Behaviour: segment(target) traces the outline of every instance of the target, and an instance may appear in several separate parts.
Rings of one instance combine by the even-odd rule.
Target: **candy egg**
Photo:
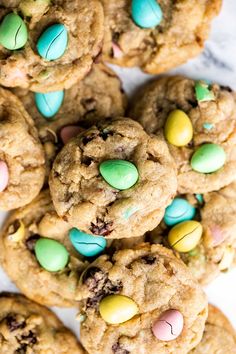
[[[163,16],[162,10],[160,6],[156,0],[132,0],[131,9],[132,18],[136,24],[137,25],[142,28],[151,28],[157,26],[161,23]]]
[[[25,228],[24,224],[21,220],[17,220],[12,224],[11,224],[8,230],[8,238],[10,241],[17,242],[23,240],[23,239],[25,235]]]
[[[59,58],[63,55],[67,47],[68,41],[68,33],[66,27],[62,24],[54,24],[46,29],[41,35],[37,43],[37,49],[40,56],[49,61],[58,59]]]
[[[196,211],[195,207],[192,206],[186,199],[180,198],[175,198],[170,205],[166,208],[164,216],[164,221],[168,226],[172,226],[178,223],[189,220],[193,219],[195,215]]]
[[[9,178],[9,173],[7,164],[3,161],[0,161],[0,192],[3,192],[6,188],[8,184]]]
[[[56,272],[61,270],[64,269],[68,262],[69,256],[69,255],[66,249],[62,244],[57,241],[51,239],[45,238],[41,238],[36,241],[35,248],[35,254],[38,261],[41,266],[48,271],[52,272]]]
[[[94,236],[85,233],[81,231],[76,228],[72,228],[69,232],[69,237],[72,244],[79,253],[87,257],[92,257],[97,255],[101,253],[106,247],[106,241],[104,237]]]
[[[170,231],[168,235],[168,241],[172,248],[179,252],[188,252],[195,248],[198,244],[201,238],[202,234],[202,226],[199,222],[195,221],[185,221],[183,222],[178,224],[173,227]]]
[[[220,146],[216,144],[211,143],[207,143],[198,148],[193,155],[191,159],[191,166],[194,171],[202,173],[211,173],[216,171],[220,169],[225,163],[226,159],[226,155],[223,148]]]
[[[176,339],[181,333],[183,329],[184,322],[183,315],[177,310],[171,310],[173,309],[165,311],[161,314],[157,321],[153,324],[152,329],[154,336],[158,339],[162,341],[170,341]]]
[[[15,50],[21,48],[26,44],[28,36],[27,29],[27,28],[24,22],[21,17],[14,13],[9,13],[9,14],[5,16],[0,26],[0,44],[4,47],[9,50]]]
[[[62,141],[65,144],[73,137],[77,135],[84,130],[82,128],[75,125],[69,125],[71,126],[66,126],[61,129],[60,134]]]
[[[55,92],[43,93],[35,93],[35,103],[38,110],[44,117],[49,118],[53,117],[59,110],[63,102],[64,96],[64,91],[53,91]]]
[[[120,295],[110,295],[102,299],[99,306],[99,311],[101,316],[105,322],[112,324],[119,324],[128,321],[138,313],[138,308],[135,302],[130,298],[126,296]]]
[[[184,112],[180,110],[173,110],[169,115],[166,121],[164,129],[165,136],[168,142],[173,145],[179,147],[187,145],[192,139],[193,135],[193,127],[191,121],[185,112]]]
[[[139,176],[138,171],[135,165],[128,161],[122,160],[109,160],[102,162],[99,167],[100,173],[106,182],[112,186],[113,187],[120,190],[125,190],[131,188],[137,181]]]
[[[204,81],[197,81],[195,85],[195,91],[196,97],[198,102],[201,102],[210,101],[215,99],[215,96],[213,92],[209,89],[209,85]]]

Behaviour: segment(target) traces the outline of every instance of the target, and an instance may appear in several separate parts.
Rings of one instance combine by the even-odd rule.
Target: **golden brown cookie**
[[[56,91],[68,88],[82,79],[89,71],[94,60],[101,50],[104,30],[102,5],[96,0],[57,0],[53,1],[47,0],[43,1],[39,0],[11,0],[10,2],[4,0],[0,10],[0,20],[3,21],[6,15],[13,12],[19,15],[26,25],[28,32],[28,39],[25,45],[17,50],[9,50],[0,45],[0,64],[1,68],[0,77],[0,84],[9,87],[14,87],[19,86],[23,88],[28,88],[33,91],[42,92]],[[60,38],[62,31],[53,37],[47,40],[51,43],[47,50],[45,59],[39,54],[37,45],[40,37],[51,25],[60,24],[65,26],[63,34],[67,30],[68,38],[64,54],[55,59],[48,58],[48,53],[55,51],[52,46],[53,42],[59,46],[58,42]]]
[[[1,354],[26,353],[32,353],[39,354],[43,353],[62,354],[85,354],[85,352],[77,341],[76,337],[61,322],[50,310],[31,301],[19,294],[2,293],[0,296],[0,306],[1,310],[0,315],[0,348]]]
[[[162,20],[158,26],[150,28],[142,28],[136,25],[132,17],[131,8],[132,0],[102,0],[104,6],[105,16],[105,33],[103,53],[105,59],[115,64],[123,66],[139,66],[145,71],[151,73],[160,73],[168,70],[185,62],[189,59],[199,54],[202,50],[206,39],[208,38],[210,26],[212,19],[219,13],[222,1],[220,0],[205,0],[201,1],[189,0],[184,1],[180,0],[175,1],[171,0],[157,0],[160,6],[163,14]],[[142,15],[140,16],[145,16],[145,5],[155,6],[150,2],[143,2]]]
[[[85,314],[85,318],[81,325],[81,342],[89,353],[96,354],[104,353],[109,354],[127,353],[125,354],[158,353],[162,354],[173,353],[184,354],[197,345],[201,339],[207,315],[207,304],[206,297],[198,284],[182,261],[178,260],[171,251],[159,245],[143,244],[133,249],[120,251],[114,254],[113,257],[101,256],[86,269],[81,278],[81,284],[78,290],[78,298],[81,302],[81,311]],[[158,339],[154,334],[152,329],[157,321],[168,310],[178,312],[183,320],[183,326],[177,335],[175,322],[164,324],[172,337],[169,341]],[[124,304],[120,302],[124,297],[133,310],[136,303],[136,312],[124,311]],[[104,305],[108,298],[116,301],[116,306],[104,308]],[[123,324],[118,321],[124,313],[130,315]],[[117,315],[111,315],[117,311]]]
[[[83,132],[66,144],[56,158],[54,162],[49,181],[51,193],[54,205],[58,214],[71,225],[87,233],[108,238],[122,238],[139,236],[152,229],[160,222],[165,208],[170,202],[176,191],[176,176],[173,161],[169,154],[167,146],[162,136],[149,136],[138,123],[128,118],[118,118],[110,120],[105,120],[98,123],[91,128]],[[102,176],[102,167],[104,163],[111,166],[111,176],[115,176],[117,184],[113,185]],[[126,186],[126,181],[132,181],[132,185]]]

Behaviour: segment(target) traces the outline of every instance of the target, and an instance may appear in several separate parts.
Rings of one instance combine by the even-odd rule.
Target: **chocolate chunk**
[[[151,265],[155,263],[156,259],[157,258],[150,255],[148,255],[143,257],[142,256],[142,261],[143,259],[145,263],[149,265]]]
[[[86,145],[90,142],[95,138],[98,136],[94,133],[90,134],[92,135],[84,136],[82,139],[83,146],[84,145]]]
[[[96,283],[105,275],[98,267],[89,267],[86,272],[83,274],[83,278],[82,279],[83,283],[87,285],[90,290],[96,287]]]
[[[6,323],[8,327],[10,332],[12,332],[18,329],[22,329],[24,328],[26,324],[25,321],[18,321],[16,315],[14,314],[8,314],[6,318]]]
[[[96,308],[100,302],[103,297],[113,294],[116,294],[120,292],[123,286],[121,282],[114,284],[107,278],[106,279],[103,286],[100,290],[94,289],[94,296],[87,299],[86,306],[88,308]],[[99,289],[100,287],[98,286],[97,288]]]
[[[35,246],[36,242],[40,237],[40,235],[36,234],[34,234],[28,238],[25,243],[26,243],[27,248],[32,252],[34,251]]]
[[[100,132],[99,136],[105,141],[106,141],[109,136],[113,136],[114,134],[114,132],[106,130],[102,130],[104,131]]]
[[[91,166],[89,165],[91,164],[93,160],[90,158],[86,156],[83,156],[81,161],[82,163],[83,164],[87,166]]]
[[[234,91],[230,88],[232,87],[221,85],[220,84],[220,89],[230,92],[230,93]]]
[[[122,347],[119,343],[115,343],[112,347],[112,350],[114,354],[129,354],[130,352]]]
[[[97,224],[91,223],[90,231],[95,235],[105,236],[109,235],[112,231],[112,228],[113,222],[107,222],[103,221],[99,218],[97,218]]]
[[[37,338],[35,333],[30,330],[28,334],[24,335],[22,335],[20,341],[23,342],[29,346],[31,346],[37,343]]]

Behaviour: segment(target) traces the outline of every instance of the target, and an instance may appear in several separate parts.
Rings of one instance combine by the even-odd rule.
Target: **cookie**
[[[0,317],[0,350],[2,354],[23,353],[50,353],[65,354],[69,353],[74,354],[85,354],[85,352],[77,341],[76,337],[66,328],[53,312],[44,307],[37,304],[18,294],[1,293],[0,296],[0,305],[1,310]]]
[[[118,2],[114,0],[102,0],[104,6],[105,16],[105,33],[103,53],[105,60],[118,65],[131,67],[134,66],[139,66],[145,71],[149,73],[160,73],[166,71],[183,63],[189,59],[197,55],[203,50],[204,42],[208,38],[210,26],[212,19],[219,13],[222,1],[220,0],[204,0],[200,2],[189,0],[184,1],[162,0],[157,1],[151,0],[144,2],[137,0],[123,0]]]
[[[50,101],[50,111],[55,114],[47,118],[41,114],[36,105],[36,99],[37,95],[27,90],[15,89],[14,92],[19,97],[26,109],[34,119],[36,126],[38,129],[40,139],[44,146],[47,160],[48,173],[56,154],[67,140],[72,136],[77,134],[79,130],[78,123],[80,127],[87,128],[102,118],[123,115],[126,107],[126,99],[122,89],[120,80],[112,70],[103,64],[95,64],[91,72],[87,75],[85,79],[74,85],[69,89],[64,91],[64,99],[58,107],[57,103],[58,97],[57,100]],[[42,108],[42,102],[39,107],[44,113],[48,105],[45,103]],[[48,94],[40,96],[50,100]],[[58,112],[53,111],[56,104]]]
[[[150,84],[137,96],[130,113],[130,116],[137,119],[150,134],[163,131],[169,144],[170,151],[176,163],[178,172],[178,192],[183,193],[203,193],[218,190],[234,181],[236,177],[236,96],[230,88],[208,83],[204,81],[197,81],[179,76],[162,78]]]
[[[60,306],[69,307],[75,305],[75,291],[78,285],[79,274],[82,272],[86,264],[83,258],[76,251],[69,240],[68,233],[69,227],[67,223],[57,217],[48,190],[42,192],[33,202],[26,206],[13,212],[6,221],[2,231],[0,242],[0,260],[3,267],[9,276],[15,283],[22,293],[31,299],[39,303],[50,306]],[[46,259],[42,259],[39,248],[39,256],[37,259],[36,248],[37,242],[42,239],[57,241],[52,247],[58,249],[50,254],[44,249]],[[51,271],[44,268],[46,261],[52,260],[51,267],[54,266],[53,261],[58,262],[60,269]],[[61,260],[63,267],[59,265]],[[68,262],[63,263],[64,259]],[[47,268],[50,266],[46,264]]]
[[[56,0],[52,2],[48,0],[43,1],[39,0],[24,0],[20,1],[14,0],[9,3],[9,1],[3,1],[0,12],[0,64],[1,68],[0,79],[0,84],[9,87],[14,87],[18,86],[38,92],[48,92],[66,89],[82,79],[89,71],[95,58],[100,52],[103,38],[104,28],[104,22],[102,5],[96,0],[77,0],[73,1],[67,0]]]
[[[170,236],[170,229],[174,230],[176,225],[182,225],[182,228],[190,220],[195,220],[202,226],[202,233],[197,243],[193,243],[188,250],[184,248],[194,234],[189,234],[182,238],[179,244],[172,245],[177,257],[181,257],[193,274],[201,284],[206,285],[216,278],[221,272],[225,272],[233,267],[234,258],[236,257],[236,242],[234,237],[236,230],[235,214],[236,210],[236,182],[218,191],[214,192],[206,193],[202,195],[179,195],[167,209],[163,221],[156,229],[152,231],[148,240],[155,243],[163,243],[166,247],[171,247]],[[192,209],[193,213],[188,215],[188,208]],[[174,205],[177,209],[177,201],[179,209],[174,211]],[[174,222],[170,222],[171,215]],[[176,245],[180,246],[177,250]],[[184,205],[180,204],[181,201]]]
[[[209,313],[203,337],[200,343],[195,349],[190,352],[192,354],[199,354],[212,353],[223,354],[227,353],[234,354],[236,353],[236,334],[234,329],[227,318],[225,316],[219,309],[209,304]]]
[[[185,265],[173,255],[171,251],[159,245],[144,244],[133,249],[119,251],[111,257],[105,255],[100,257],[88,267],[81,277],[81,284],[78,290],[78,297],[81,307],[81,313],[85,315],[84,320],[81,324],[81,342],[90,354],[138,353],[187,353],[198,344],[202,336],[207,315],[207,304],[206,297],[197,282],[193,278]]]
[[[176,191],[176,176],[172,160],[169,154],[167,146],[162,136],[149,136],[138,123],[128,118],[118,118],[102,121],[70,140],[57,156],[54,162],[49,181],[51,194],[57,214],[71,225],[87,233],[108,238],[122,238],[139,236],[152,229],[160,222],[165,208],[170,202]]]
[[[0,184],[0,210],[10,210],[25,205],[33,200],[33,199],[39,192],[44,182],[45,168],[45,161],[43,148],[39,140],[37,131],[35,127],[32,119],[26,111],[18,98],[7,90],[0,88],[0,116],[1,120],[0,125],[0,173],[1,177]]]

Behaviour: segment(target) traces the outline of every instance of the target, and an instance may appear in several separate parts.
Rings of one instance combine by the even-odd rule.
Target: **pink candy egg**
[[[175,310],[168,310],[164,312],[163,312],[154,324],[153,323],[152,329],[154,336],[158,339],[162,341],[170,341],[176,339],[181,333],[183,329],[184,319],[183,321],[183,316],[179,311]]]
[[[213,246],[217,246],[221,244],[224,240],[224,238],[225,238],[221,228],[219,226],[215,225],[214,225],[210,227],[210,229],[213,241]]]
[[[80,127],[73,125],[69,125],[71,126],[66,126],[61,129],[60,134],[62,140],[65,145],[71,138],[72,138],[84,130]]]
[[[0,192],[5,191],[3,190],[7,187],[9,179],[9,173],[7,164],[3,161],[0,161]]]
[[[113,42],[112,43],[113,57],[116,58],[121,58],[123,55],[123,53],[119,46]]]

